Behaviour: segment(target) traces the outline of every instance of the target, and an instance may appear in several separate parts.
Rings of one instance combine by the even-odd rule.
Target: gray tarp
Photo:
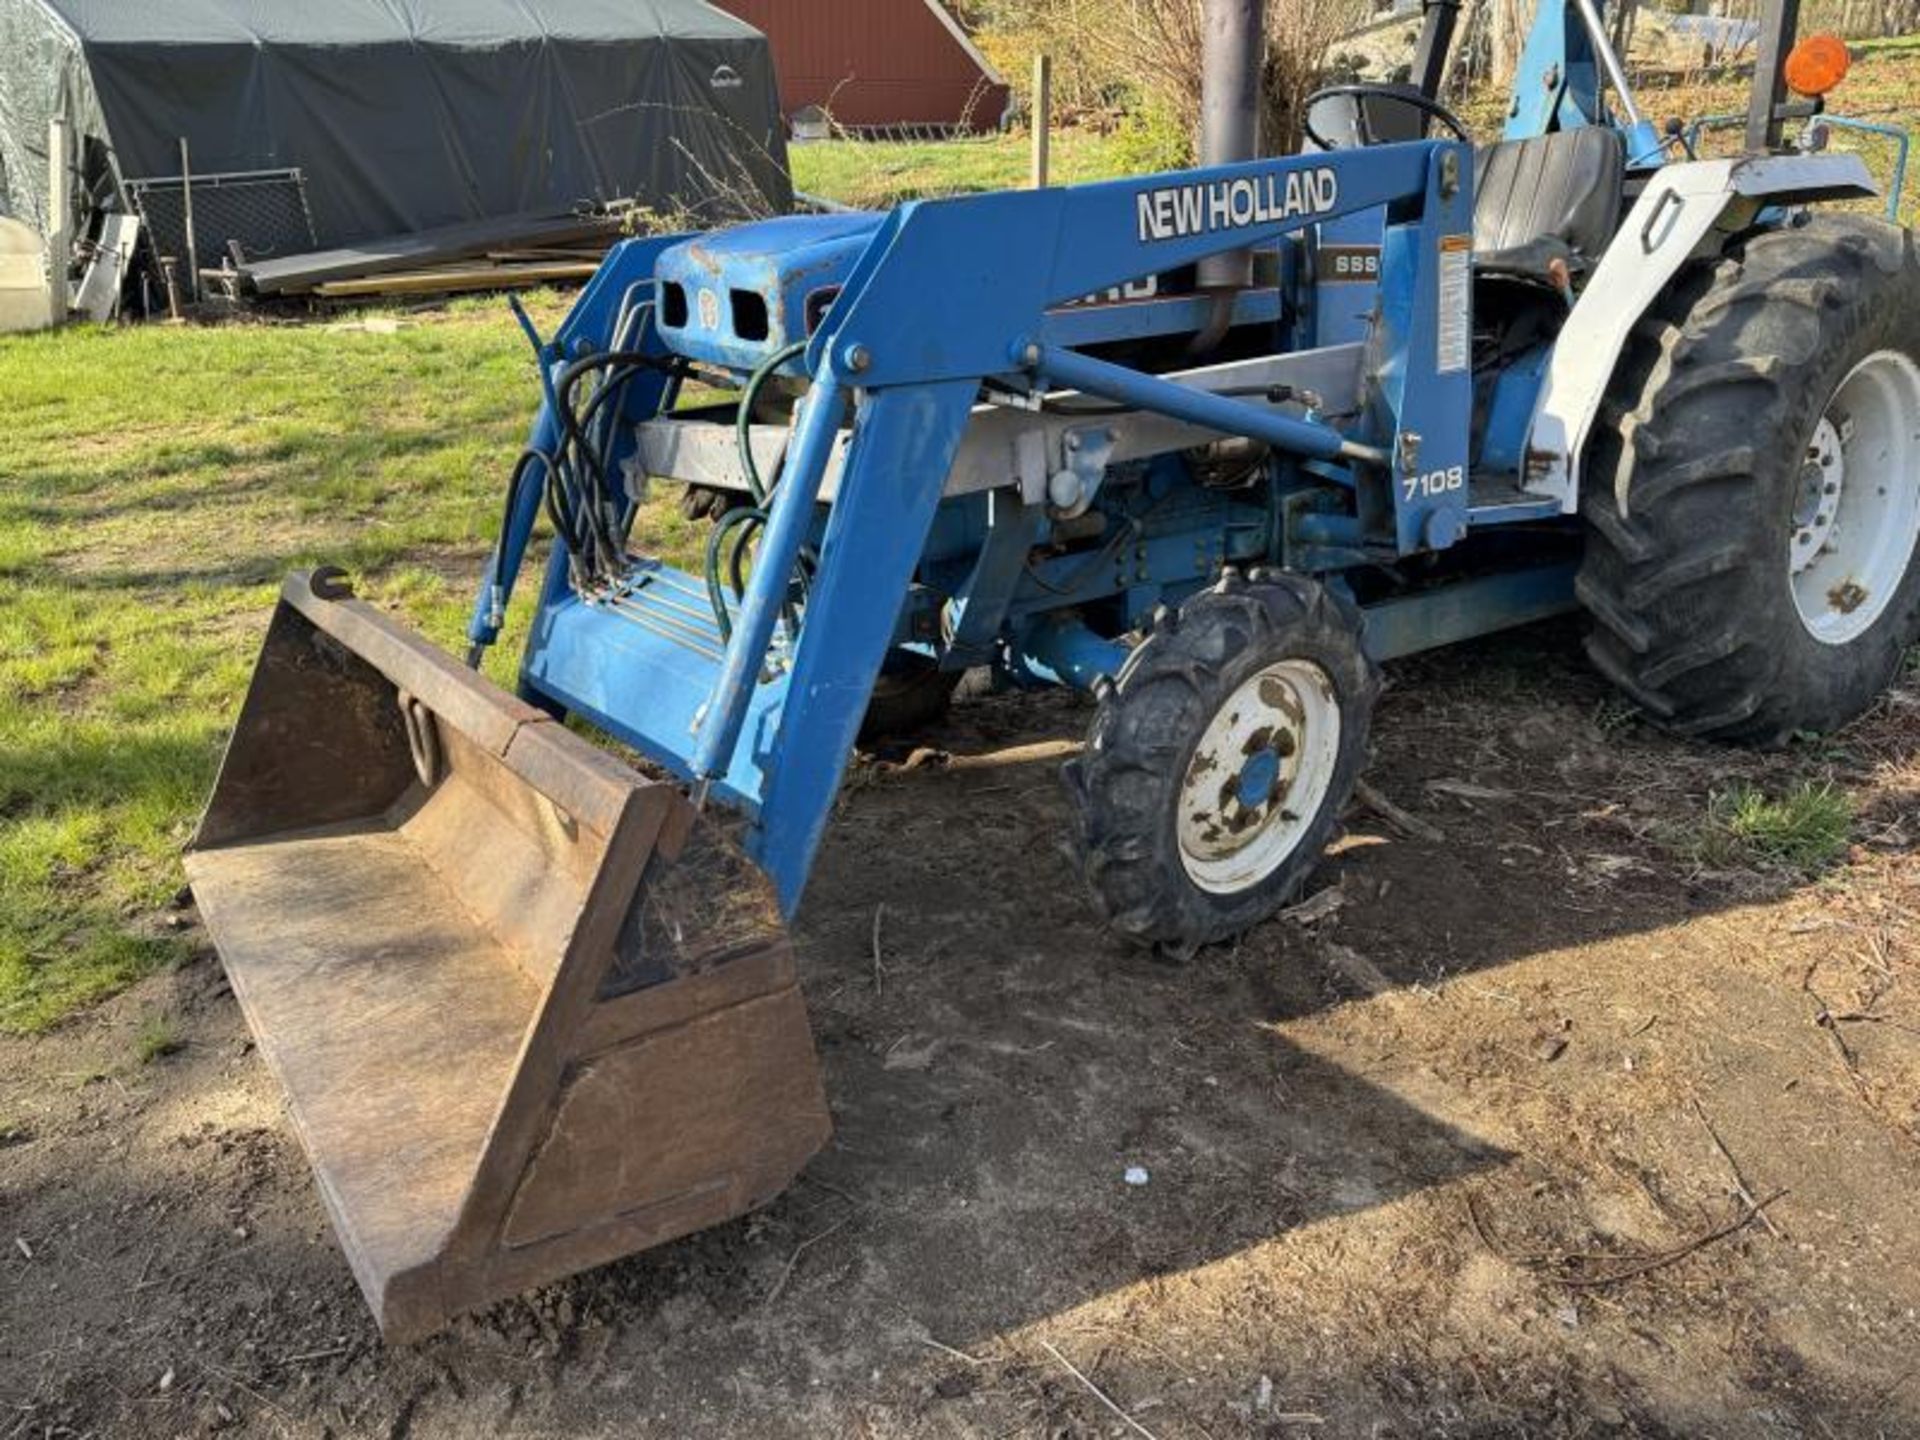
[[[790,191],[771,55],[761,34],[699,0],[0,0],[0,210],[42,227],[46,210],[48,118],[65,113],[91,149],[89,184],[111,190],[104,168],[123,178],[177,175],[183,135],[198,174],[299,167],[321,245],[334,245],[463,221],[632,197],[660,211],[788,207]]]

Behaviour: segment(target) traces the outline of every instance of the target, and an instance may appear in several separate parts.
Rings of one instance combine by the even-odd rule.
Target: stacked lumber
[[[623,234],[619,216],[536,213],[452,225],[313,253],[241,262],[234,269],[239,288],[248,296],[312,296],[329,299],[437,295],[584,280],[593,274],[606,251]]]
[[[599,267],[598,258],[565,261],[503,262],[487,257],[483,263],[424,268],[364,277],[323,282],[314,286],[311,293],[322,298],[350,298],[444,294],[503,289],[589,279]]]

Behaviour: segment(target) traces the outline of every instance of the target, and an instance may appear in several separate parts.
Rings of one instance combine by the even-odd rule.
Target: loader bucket
[[[829,1120],[787,934],[767,880],[670,785],[650,781],[391,622],[322,572],[288,578],[207,811],[186,860],[193,890],[262,1054],[281,1083],[343,1250],[387,1338],[418,1338],[462,1311],[740,1215],[777,1195],[828,1137]]]

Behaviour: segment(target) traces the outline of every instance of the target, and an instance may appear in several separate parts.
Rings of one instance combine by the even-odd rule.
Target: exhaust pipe
[[[1258,157],[1265,0],[1206,0],[1203,22],[1203,82],[1200,151],[1201,165],[1209,167],[1252,160]],[[1215,350],[1231,328],[1236,294],[1251,287],[1254,273],[1254,252],[1244,249],[1202,258],[1197,267],[1197,287],[1214,298],[1208,322],[1186,347],[1191,355],[1201,358]]]
[[[1203,84],[1200,148],[1200,162],[1206,168],[1258,159],[1265,0],[1206,0],[1203,24]],[[1248,249],[1211,256],[1199,262],[1198,279],[1202,289],[1230,292],[1247,288],[1253,279],[1253,254]]]

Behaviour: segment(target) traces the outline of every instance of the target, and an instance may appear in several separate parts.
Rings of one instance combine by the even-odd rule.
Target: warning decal
[[[1436,328],[1437,338],[1436,370],[1442,374],[1463,371],[1469,368],[1471,356],[1471,235],[1460,234],[1441,237],[1439,244]]]

